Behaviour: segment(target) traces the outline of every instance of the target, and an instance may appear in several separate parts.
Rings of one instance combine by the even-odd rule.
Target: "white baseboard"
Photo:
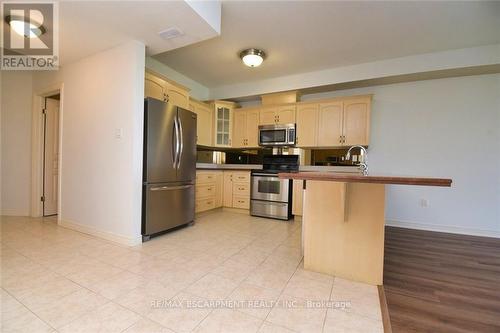
[[[500,231],[467,228],[456,226],[447,226],[432,224],[411,221],[391,220],[386,220],[385,226],[389,226],[420,230],[440,232],[466,235],[487,237],[500,238]]]
[[[30,216],[30,212],[29,211],[25,211],[13,209],[2,209],[0,215],[7,216],[13,216],[28,217]]]
[[[99,230],[93,227],[88,226],[84,225],[71,221],[60,219],[58,221],[58,225],[70,229],[87,234],[110,241],[121,244],[121,245],[132,246],[142,243],[142,235],[134,238],[116,234],[111,232]]]

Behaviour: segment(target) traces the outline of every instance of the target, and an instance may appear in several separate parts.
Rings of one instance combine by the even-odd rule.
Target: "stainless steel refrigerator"
[[[143,177],[142,228],[143,241],[147,241],[151,236],[181,225],[187,224],[194,221],[195,209],[196,146],[196,131],[197,123],[196,114],[166,102],[151,98],[146,98],[144,105],[144,154]]]

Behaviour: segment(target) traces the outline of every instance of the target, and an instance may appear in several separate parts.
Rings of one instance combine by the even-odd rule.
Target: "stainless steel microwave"
[[[277,124],[275,125],[263,125],[259,126],[258,131],[258,142],[259,146],[294,146],[296,142],[296,124]]]

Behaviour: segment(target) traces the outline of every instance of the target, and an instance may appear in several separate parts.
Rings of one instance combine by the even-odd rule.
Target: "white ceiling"
[[[291,1],[224,1],[222,5],[222,36],[153,56],[158,60],[174,69],[211,88],[229,84],[248,82],[281,76],[404,56],[500,43],[500,2],[429,2],[423,1],[377,2]],[[251,47],[260,47],[268,53],[268,57],[261,67],[253,69],[245,67],[238,58],[239,51]]]
[[[148,54],[155,54],[217,36],[217,31],[206,21],[185,1],[59,1],[60,59],[61,64],[72,62],[94,53],[107,49],[133,39],[145,42]],[[176,27],[183,32],[184,36],[169,40],[163,40],[157,33],[171,27]]]

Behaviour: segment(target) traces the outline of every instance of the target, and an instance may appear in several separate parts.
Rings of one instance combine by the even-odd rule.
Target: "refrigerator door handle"
[[[174,117],[175,135],[175,153],[174,168],[178,168],[177,166],[179,162],[180,156],[180,147],[179,120],[177,116]]]
[[[174,121],[172,129],[172,139],[171,143],[172,147],[171,155],[172,159],[172,164],[174,168],[175,168],[177,156],[176,150],[177,134],[177,126],[174,118]]]
[[[182,123],[180,117],[177,116],[178,120],[179,134],[179,152],[177,164],[177,169],[179,169],[180,168],[184,145],[183,142],[183,130]]]
[[[154,187],[150,188],[150,191],[160,191],[177,190],[186,189],[191,187],[194,185],[182,185],[178,186],[164,186]]]

